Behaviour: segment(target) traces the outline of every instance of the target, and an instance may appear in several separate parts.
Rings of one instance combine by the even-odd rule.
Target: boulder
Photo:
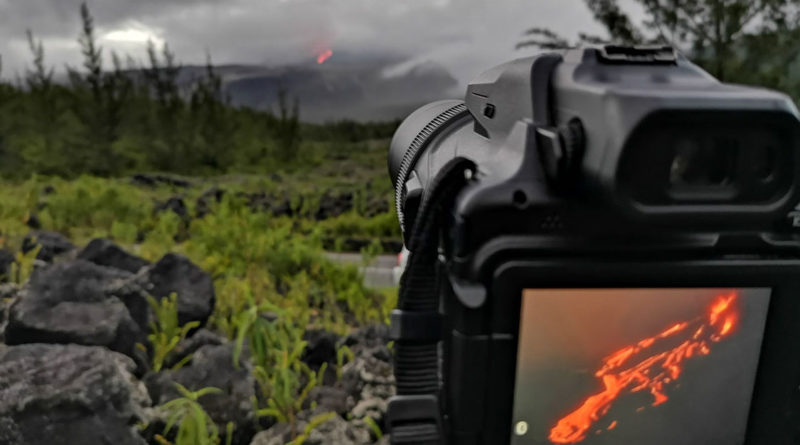
[[[9,280],[11,272],[11,267],[15,260],[15,255],[10,251],[6,249],[0,249],[0,282],[5,282]]]
[[[138,272],[141,268],[150,264],[149,262],[127,252],[111,241],[99,238],[92,240],[76,257],[99,265],[113,268],[133,273]]]
[[[199,321],[204,324],[213,311],[215,302],[215,293],[211,276],[182,255],[171,253],[161,258],[157,263],[150,266],[142,271],[144,281],[142,283],[150,294],[159,299],[168,297],[173,293],[177,294],[179,323],[183,325],[191,321]]]
[[[236,427],[232,444],[247,444],[255,433],[255,419],[253,411],[252,399],[255,395],[255,382],[251,372],[249,360],[243,355],[237,368],[233,362],[233,351],[234,343],[229,343],[222,345],[207,345],[194,352],[191,364],[176,370],[169,370],[148,376],[146,380],[147,386],[154,403],[159,405],[180,396],[174,384],[178,383],[192,391],[212,387],[220,389],[222,393],[205,395],[198,401],[218,426],[221,434],[225,432],[227,423],[233,421]]]
[[[179,196],[173,196],[163,202],[157,203],[155,205],[154,210],[156,214],[167,211],[171,211],[183,220],[186,221],[190,220],[188,209],[183,199]]]
[[[337,352],[337,346],[341,337],[333,333],[321,330],[307,330],[304,334],[304,339],[307,343],[301,359],[305,363],[315,370],[319,369],[324,362],[330,365],[336,364]]]
[[[150,401],[144,386],[131,375],[135,365],[129,358],[104,348],[75,345],[55,345],[31,344],[7,348],[0,352],[0,443],[7,445],[45,444],[52,445],[90,444],[145,445],[136,428],[136,422],[146,421]]]
[[[23,239],[22,248],[22,252],[27,253],[33,250],[38,246],[41,246],[36,258],[41,261],[50,262],[57,256],[68,252],[76,248],[67,238],[60,234],[55,232],[39,231],[32,231]]]
[[[135,346],[137,342],[145,342],[148,322],[148,306],[145,293],[137,286],[131,282],[132,274],[80,260],[75,260],[48,266],[33,273],[28,285],[9,309],[9,317],[5,332],[6,343],[12,345],[31,343],[74,343],[84,345],[104,346],[132,357],[140,357]]]

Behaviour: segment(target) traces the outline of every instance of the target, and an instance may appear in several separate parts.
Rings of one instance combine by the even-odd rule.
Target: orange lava
[[[322,64],[326,61],[333,55],[333,51],[330,49],[328,49],[318,54],[317,58],[317,62],[318,64]]]
[[[738,319],[738,312],[734,304],[737,297],[736,292],[716,297],[712,303],[706,316],[700,316],[693,320],[675,323],[654,336],[643,339],[634,344],[623,348],[607,356],[595,376],[601,379],[604,390],[583,400],[578,408],[562,418],[557,423],[550,431],[549,440],[557,444],[571,444],[583,441],[594,424],[608,412],[612,404],[620,395],[647,390],[654,397],[651,406],[657,406],[667,401],[666,386],[679,378],[683,369],[683,362],[693,356],[710,354],[711,345],[732,333]],[[680,338],[684,336],[684,340],[676,346],[665,351],[642,356],[633,364],[626,364],[632,357],[647,353],[651,347],[668,338]],[[618,422],[614,419],[606,429],[610,430],[617,426]],[[640,407],[637,412],[644,408]]]

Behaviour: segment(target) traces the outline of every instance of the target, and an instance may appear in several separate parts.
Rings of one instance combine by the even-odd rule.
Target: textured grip
[[[395,344],[395,374],[397,385],[397,393],[406,395],[429,394],[435,394],[439,388],[437,343],[419,344],[414,344],[399,339]]]
[[[398,175],[395,184],[395,201],[398,218],[401,228],[405,229],[405,220],[402,206],[404,198],[405,187],[404,186],[412,169],[415,164],[417,159],[422,153],[424,148],[431,137],[448,123],[455,118],[468,113],[465,103],[459,103],[438,115],[427,124],[416,136],[404,154],[400,165]]]
[[[431,423],[425,424],[413,424],[396,426],[392,428],[390,440],[392,445],[412,444],[417,445],[441,445],[440,437],[437,426]]]

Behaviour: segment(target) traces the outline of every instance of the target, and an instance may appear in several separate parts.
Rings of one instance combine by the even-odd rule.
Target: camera
[[[389,174],[395,186],[397,211],[405,242],[411,253],[391,322],[398,394],[390,402],[387,423],[394,444],[800,444],[800,122],[794,102],[783,94],[762,89],[721,83],[668,46],[631,47],[608,45],[565,50],[512,61],[483,73],[468,86],[465,99],[434,102],[413,112],[396,131],[389,153]]]

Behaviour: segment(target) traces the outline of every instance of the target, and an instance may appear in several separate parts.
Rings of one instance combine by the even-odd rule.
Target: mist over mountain
[[[402,118],[420,105],[435,100],[461,96],[457,90],[458,82],[445,68],[435,62],[427,61],[409,66],[394,58],[368,58],[340,57],[338,55],[320,65],[314,61],[309,63],[275,67],[256,65],[224,65],[214,67],[222,80],[224,91],[234,106],[247,106],[255,109],[278,111],[278,93],[283,87],[291,98],[299,100],[301,121],[320,122],[348,119],[363,121],[388,120]],[[204,75],[205,67],[197,66],[183,66],[178,79],[182,86],[189,88],[191,84]]]

